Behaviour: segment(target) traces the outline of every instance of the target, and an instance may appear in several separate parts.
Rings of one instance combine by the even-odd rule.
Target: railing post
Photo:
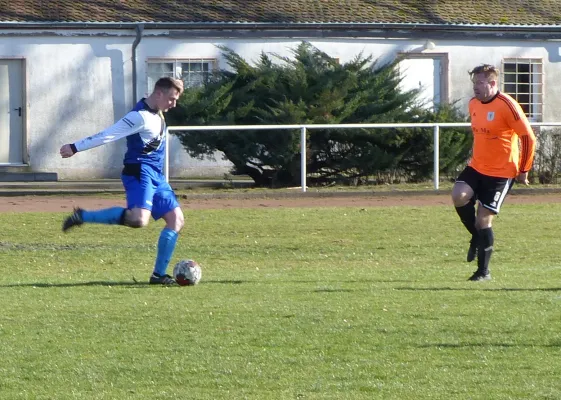
[[[433,173],[434,179],[433,177],[434,183],[434,188],[435,190],[439,190],[439,126],[438,124],[434,126],[434,147],[433,145],[434,151],[433,155],[434,169]]]
[[[164,175],[167,182],[169,182],[169,148],[170,144],[169,141],[170,137],[169,132],[166,128],[165,135],[165,146],[164,167]]]
[[[301,130],[300,146],[301,158],[301,184],[302,192],[306,192],[306,185],[307,187],[306,177],[307,173],[306,168],[306,127],[302,127]]]

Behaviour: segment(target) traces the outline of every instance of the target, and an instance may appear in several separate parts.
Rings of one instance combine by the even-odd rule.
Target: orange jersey
[[[495,177],[514,178],[521,172],[526,172],[530,170],[533,162],[536,138],[526,116],[518,103],[508,95],[500,92],[489,102],[484,103],[475,98],[470,99],[469,110],[471,118],[471,125],[474,137],[472,158],[469,165],[482,174]],[[522,148],[519,151],[519,140]]]

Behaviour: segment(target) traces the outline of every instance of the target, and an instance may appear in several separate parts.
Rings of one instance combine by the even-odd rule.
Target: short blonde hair
[[[488,64],[483,64],[474,68],[470,71],[468,72],[470,76],[470,79],[473,81],[475,75],[480,74],[484,74],[487,80],[497,80],[500,73],[499,69],[492,65]]]
[[[158,89],[163,91],[167,91],[173,88],[177,90],[180,94],[183,92],[184,88],[183,81],[178,79],[176,79],[169,77],[162,77],[155,83],[154,90]]]

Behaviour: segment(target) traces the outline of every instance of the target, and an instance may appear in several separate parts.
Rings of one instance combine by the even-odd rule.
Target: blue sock
[[[161,275],[165,274],[169,263],[173,254],[176,244],[178,236],[178,233],[171,229],[165,227],[161,232],[158,243],[157,255],[154,269],[154,273]]]
[[[82,218],[83,222],[87,223],[110,224],[122,224],[122,218],[124,213],[126,209],[121,207],[111,207],[113,208],[101,209],[103,210],[90,211],[82,210]]]

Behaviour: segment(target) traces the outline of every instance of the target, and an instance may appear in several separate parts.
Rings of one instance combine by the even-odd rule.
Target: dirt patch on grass
[[[402,194],[354,194],[350,193],[323,195],[309,194],[275,197],[270,195],[254,196],[245,195],[224,197],[216,196],[188,196],[179,196],[179,201],[184,209],[210,209],[276,207],[288,207],[292,208],[305,207],[359,207],[363,208],[376,207],[409,206],[417,206],[452,205],[449,193],[424,195],[419,195],[410,193]],[[80,207],[86,209],[96,209],[114,206],[125,206],[125,201],[120,199],[88,196],[30,196],[0,197],[0,212],[70,212],[75,207]],[[546,193],[544,194],[510,194],[506,200],[506,204],[561,203],[561,193]]]

